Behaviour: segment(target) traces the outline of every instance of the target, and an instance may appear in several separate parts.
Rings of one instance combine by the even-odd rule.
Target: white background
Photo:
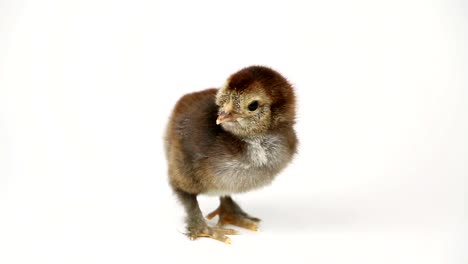
[[[466,202],[468,166],[467,42],[466,5],[456,1],[403,0],[399,1],[332,0],[328,1],[162,1],[152,0],[122,1],[88,0],[82,1],[0,1],[0,263],[299,263],[425,263],[456,264],[467,263]],[[162,137],[167,118],[176,100],[185,93],[221,85],[228,75],[250,64],[268,65],[283,73],[295,85],[298,98],[297,130],[301,143],[299,153],[293,163],[271,186],[255,192],[236,196],[246,211],[263,219],[260,232],[242,231],[242,235],[232,237],[233,245],[226,245],[206,238],[191,242],[183,234],[183,211],[168,187]],[[217,206],[217,198],[200,197],[202,209],[206,214]]]

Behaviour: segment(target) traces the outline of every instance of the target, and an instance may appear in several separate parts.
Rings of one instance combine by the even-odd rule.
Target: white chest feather
[[[274,151],[277,146],[275,146],[275,144],[274,140],[269,139],[265,140],[257,140],[259,139],[255,140],[248,141],[248,148],[247,153],[251,162],[252,162],[252,165],[257,166],[263,166],[267,165],[270,157],[269,158],[268,152]]]
[[[247,144],[245,153],[242,157],[236,158],[228,157],[224,158],[219,162],[214,174],[213,190],[209,193],[214,194],[227,194],[237,192],[241,192],[260,187],[270,183],[279,171],[284,168],[291,158],[291,155],[280,137],[274,136],[267,136],[262,138],[245,140]]]

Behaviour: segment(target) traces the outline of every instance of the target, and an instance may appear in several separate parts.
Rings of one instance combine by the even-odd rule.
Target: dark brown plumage
[[[249,191],[269,184],[274,178],[291,160],[296,151],[297,141],[293,126],[295,122],[295,99],[292,87],[286,79],[277,72],[269,68],[261,66],[252,66],[243,69],[230,76],[223,87],[216,89],[210,89],[185,95],[177,103],[170,118],[165,137],[165,144],[170,184],[185,208],[187,215],[186,221],[189,238],[210,237],[228,243],[230,239],[225,235],[234,234],[234,230],[222,228],[228,223],[256,231],[259,219],[248,215],[231,199],[231,194]],[[208,227],[201,212],[196,198],[198,194],[220,195],[220,206],[207,217],[219,216],[218,227]]]

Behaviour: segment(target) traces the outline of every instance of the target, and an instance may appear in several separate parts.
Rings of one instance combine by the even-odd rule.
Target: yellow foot
[[[231,242],[230,238],[225,235],[235,235],[239,233],[236,230],[223,228],[219,227],[215,227],[203,226],[202,228],[189,230],[189,231],[188,235],[191,240],[194,240],[200,237],[206,237],[214,239],[223,242],[227,244],[231,244]]]
[[[221,200],[220,206],[214,211],[206,216],[209,219],[211,219],[218,215],[219,217],[218,226],[232,225],[244,228],[250,230],[254,231],[258,231],[258,224],[260,221],[260,219],[250,216],[246,213],[229,197],[222,197]]]

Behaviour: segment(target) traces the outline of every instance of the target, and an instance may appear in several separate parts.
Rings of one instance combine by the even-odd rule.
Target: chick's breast
[[[242,140],[243,146],[242,154],[237,156],[220,154],[215,158],[216,160],[210,168],[211,170],[212,180],[207,194],[218,195],[226,195],[243,192],[262,187],[271,183],[274,178],[288,163],[291,159],[293,154],[287,146],[286,140],[282,135],[276,134],[271,134],[253,139],[246,139]]]

